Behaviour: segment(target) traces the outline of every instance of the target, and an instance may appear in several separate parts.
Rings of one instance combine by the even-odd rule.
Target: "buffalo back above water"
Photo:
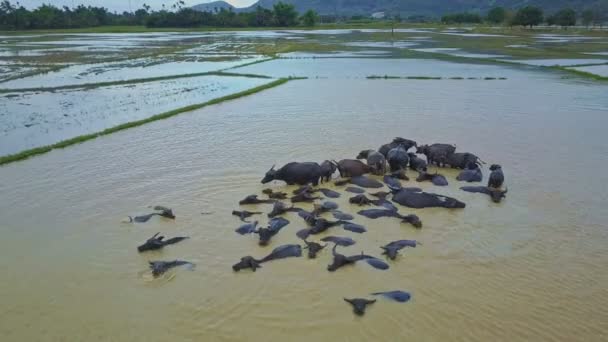
[[[280,180],[284,181],[289,185],[305,185],[311,183],[316,186],[319,182],[322,173],[320,165],[315,162],[291,162],[276,170],[272,167],[261,181],[264,184],[274,180]]]

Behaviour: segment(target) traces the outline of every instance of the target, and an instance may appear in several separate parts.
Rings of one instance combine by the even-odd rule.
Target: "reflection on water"
[[[510,77],[502,82],[425,81],[340,79],[294,81],[259,94],[160,121],[0,168],[1,270],[6,281],[0,283],[3,308],[0,312],[0,334],[5,341],[47,340],[268,340],[394,341],[403,339],[449,341],[573,340],[596,341],[604,340],[608,303],[606,264],[608,260],[605,204],[608,197],[601,185],[606,183],[608,146],[604,132],[608,102],[605,85],[567,81],[550,74],[495,68],[493,72]],[[369,229],[363,236],[336,229],[332,234],[350,236],[359,241],[344,252],[380,255],[379,246],[396,239],[417,239],[424,245],[403,252],[387,272],[356,266],[330,273],[324,269],[331,259],[326,250],[316,260],[288,259],[269,263],[255,273],[233,273],[229,267],[243,255],[261,256],[280,244],[298,243],[294,233],[305,225],[295,214],[285,216],[291,221],[266,248],[259,247],[255,239],[236,235],[233,230],[241,223],[229,213],[240,198],[263,189],[258,180],[273,163],[354,157],[359,150],[376,147],[397,135],[423,142],[454,142],[461,151],[473,151],[489,163],[499,162],[504,166],[509,192],[503,204],[496,205],[483,196],[459,191],[453,170],[443,171],[451,182],[448,188],[422,187],[467,201],[467,208],[459,212],[439,209],[406,210],[421,216],[425,227],[419,231],[396,220],[355,219]],[[403,305],[379,300],[362,319],[354,316],[342,297],[363,297],[372,292],[399,289],[413,293],[413,300]],[[146,261],[179,258],[197,263],[195,271],[179,269],[156,281],[150,281]],[[126,215],[138,214],[156,203],[175,208],[176,221],[158,219],[138,226],[119,222]],[[135,247],[158,231],[168,236],[189,235],[191,239],[156,253],[138,255]],[[348,205],[348,195],[337,200],[344,212],[354,213],[360,208]],[[281,74],[284,61],[280,60],[271,68]],[[271,208],[262,204],[247,209],[267,211]],[[274,189],[293,190],[275,183]]]

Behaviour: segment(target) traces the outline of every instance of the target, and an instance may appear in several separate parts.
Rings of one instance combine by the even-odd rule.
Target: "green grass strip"
[[[582,77],[604,82],[608,81],[608,77],[603,76],[587,72],[574,69],[570,69],[569,67],[557,66],[552,66],[550,67],[545,67],[548,68],[553,69],[570,73]]]
[[[293,78],[281,78],[269,83],[240,92],[218,98],[199,104],[195,104],[152,116],[148,118],[126,123],[106,129],[100,132],[78,136],[70,139],[58,142],[54,144],[35,148],[27,150],[14,154],[0,157],[0,165],[6,164],[26,159],[31,157],[49,152],[54,149],[63,148],[102,136],[111,134],[116,132],[143,125],[154,121],[166,119],[179,114],[195,110],[212,105],[218,104],[227,101],[236,99],[250,95],[284,84]]]
[[[205,76],[217,76],[240,77],[271,79],[272,77],[263,75],[249,74],[243,74],[220,71],[213,71],[211,72],[195,73],[179,75],[162,76],[158,77],[134,79],[107,82],[91,83],[53,87],[23,88],[7,89],[9,88],[0,89],[0,93],[27,92],[40,92],[45,91],[52,92],[61,90],[82,89],[91,89],[101,87],[120,85],[125,85],[150,82],[186,78]]]
[[[276,59],[279,57],[274,56],[273,57],[256,61],[254,61],[242,64],[223,69],[221,71],[231,70],[257,64],[262,63],[269,61],[271,61]]]

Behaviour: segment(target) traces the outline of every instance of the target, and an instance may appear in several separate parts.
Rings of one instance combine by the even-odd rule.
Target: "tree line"
[[[142,8],[133,12],[113,13],[102,7],[80,5],[73,8],[65,6],[61,8],[48,4],[44,4],[34,9],[30,10],[17,3],[13,4],[10,0],[0,0],[0,30],[56,29],[79,28],[113,25],[119,26],[140,25],[157,28],[166,27],[266,27],[314,26],[319,22],[334,22],[342,19],[336,16],[319,16],[315,11],[310,10],[300,15],[292,4],[277,2],[271,10],[260,7],[251,12],[236,12],[230,9],[215,9],[211,11],[201,12],[185,6],[183,1],[179,0],[168,8],[164,6],[159,10],[153,10],[145,3]],[[445,15],[440,19],[444,23],[477,23],[504,24],[512,26],[535,26],[543,23],[565,27],[574,26],[579,20],[584,26],[601,25],[608,20],[608,0],[579,13],[571,9],[563,9],[546,17],[541,8],[533,6],[525,6],[516,11],[511,11],[501,7],[492,8],[484,17],[477,13],[458,13]],[[402,21],[398,18],[391,18],[396,21]]]
[[[533,27],[545,23],[551,26],[560,26],[564,28],[576,25],[579,18],[581,23],[585,26],[602,26],[604,22],[608,20],[608,4],[603,7],[590,8],[583,11],[579,14],[575,10],[568,8],[562,9],[550,15],[545,16],[541,8],[534,6],[526,6],[521,8],[514,12],[501,7],[496,7],[490,10],[484,18],[479,13],[457,13],[445,15],[441,18],[442,22],[447,24],[460,23],[479,23],[486,22],[492,24],[505,24],[511,26],[525,26]]]
[[[0,29],[10,30],[82,28],[111,25],[125,26],[134,25],[144,25],[149,27],[284,27],[301,25],[306,26],[313,26],[319,21],[319,17],[315,11],[309,10],[300,16],[293,5],[280,2],[276,3],[271,10],[258,7],[254,12],[240,13],[225,9],[218,9],[211,12],[201,12],[184,6],[184,2],[180,0],[168,8],[164,6],[160,10],[154,11],[145,3],[142,8],[133,12],[113,13],[102,7],[80,5],[74,8],[64,7],[60,8],[49,4],[45,4],[31,10],[7,0],[2,0],[0,4]]]

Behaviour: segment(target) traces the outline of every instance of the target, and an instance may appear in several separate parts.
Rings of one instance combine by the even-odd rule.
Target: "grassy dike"
[[[25,92],[36,92],[49,91],[51,92],[61,90],[84,89],[90,89],[102,87],[121,85],[139,84],[140,83],[169,80],[205,76],[245,77],[252,78],[270,79],[271,77],[262,75],[250,74],[244,74],[221,71],[213,71],[211,72],[195,73],[179,75],[175,75],[147,78],[133,79],[121,81],[102,82],[60,86],[54,87],[21,88],[3,88],[5,89],[0,88],[0,94],[6,93]]]
[[[54,149],[64,148],[68,146],[84,142],[102,136],[111,134],[116,132],[143,125],[147,123],[172,117],[182,113],[195,110],[212,105],[218,104],[223,102],[236,99],[257,93],[286,83],[295,78],[281,78],[269,83],[240,92],[215,99],[199,104],[192,105],[176,109],[163,113],[155,115],[145,119],[130,122],[106,129],[100,132],[78,136],[70,139],[58,142],[54,144],[35,148],[10,155],[0,157],[0,165],[6,164],[29,158],[38,155],[46,153]]]

